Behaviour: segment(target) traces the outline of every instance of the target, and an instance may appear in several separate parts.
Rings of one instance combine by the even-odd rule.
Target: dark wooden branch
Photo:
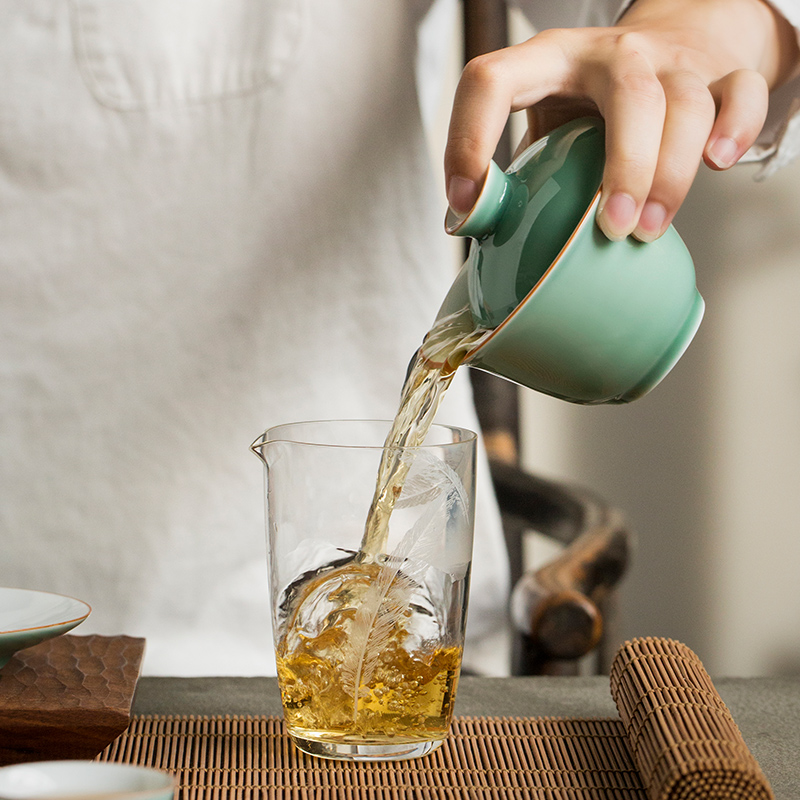
[[[585,490],[534,476],[507,464],[491,461],[491,471],[505,524],[521,540],[521,528],[533,529],[564,544],[566,548],[561,555],[538,570],[523,573],[517,564],[511,604],[512,619],[517,637],[514,671],[523,674],[575,672],[577,660],[593,651],[604,633],[604,602],[622,578],[629,560],[631,536],[620,513]],[[516,557],[521,558],[521,548],[517,548]],[[570,662],[569,668],[564,670],[564,662]]]
[[[514,588],[512,599],[512,617],[515,627],[535,644],[543,659],[577,659],[591,652],[599,642],[603,631],[603,622],[599,606],[609,592],[616,586],[623,574],[628,560],[628,532],[613,515],[608,520],[583,532],[560,556],[536,571],[524,574]]]
[[[523,525],[567,545],[573,542],[582,531],[600,523],[605,515],[605,503],[587,490],[536,476],[512,465],[492,460],[490,465],[495,491],[505,522],[511,525]]]

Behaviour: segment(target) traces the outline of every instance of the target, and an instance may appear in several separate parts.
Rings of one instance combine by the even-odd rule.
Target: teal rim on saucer
[[[84,621],[91,614],[91,607],[83,601],[72,597],[48,592],[24,589],[0,587],[0,669],[6,664],[14,653],[69,631]]]

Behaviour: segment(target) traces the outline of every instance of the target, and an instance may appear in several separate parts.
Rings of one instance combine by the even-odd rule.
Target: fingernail
[[[644,206],[636,229],[634,233],[635,237],[641,241],[646,242],[651,242],[660,236],[666,219],[666,210],[663,205],[657,202],[649,201]]]
[[[453,211],[461,215],[467,214],[473,207],[478,197],[479,191],[478,185],[475,181],[459,176],[453,176],[449,182],[447,192],[448,202]]]
[[[597,218],[600,228],[609,239],[616,241],[622,240],[632,231],[636,212],[636,203],[631,196],[621,193],[615,193],[610,196],[603,206],[599,209]]]
[[[719,137],[711,146],[709,153],[711,159],[715,165],[721,168],[727,168],[736,163],[738,154],[738,146],[734,139],[727,137]]]

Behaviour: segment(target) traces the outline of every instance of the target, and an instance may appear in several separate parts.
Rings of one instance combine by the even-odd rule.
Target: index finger
[[[564,54],[561,50],[548,44],[547,38],[540,34],[527,42],[481,56],[469,62],[463,72],[455,94],[444,160],[448,202],[455,213],[466,214],[473,206],[491,159],[510,113],[530,106],[560,89],[566,71]],[[530,75],[537,77],[531,82]]]

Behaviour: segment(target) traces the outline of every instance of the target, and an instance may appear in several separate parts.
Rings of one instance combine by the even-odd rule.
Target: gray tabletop
[[[751,678],[747,679],[716,679],[714,683],[737,723],[746,741],[771,783],[777,800],[800,800],[800,678]],[[459,684],[455,714],[463,716],[517,716],[530,717],[551,716],[577,718],[616,717],[617,711],[610,695],[608,679],[603,677],[569,678],[491,678],[463,677]],[[180,715],[276,715],[282,713],[276,678],[168,678],[144,677],[139,682],[133,710],[137,714]]]

